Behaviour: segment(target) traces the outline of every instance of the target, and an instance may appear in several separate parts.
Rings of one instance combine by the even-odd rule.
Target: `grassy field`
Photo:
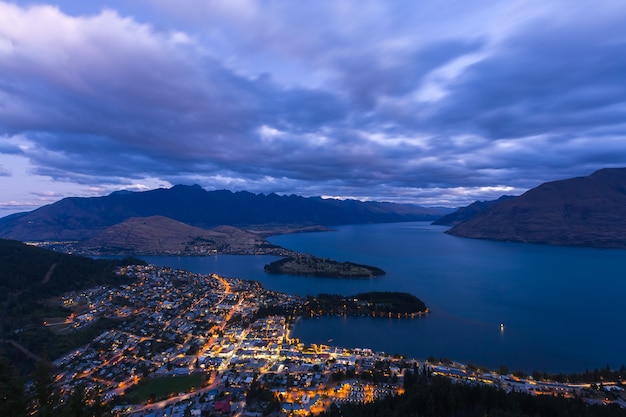
[[[151,378],[141,382],[124,396],[129,402],[138,404],[143,403],[149,400],[151,396],[157,400],[169,397],[172,394],[176,394],[180,392],[188,392],[193,388],[197,388],[202,387],[205,383],[206,377],[202,372],[184,376],[167,377]]]

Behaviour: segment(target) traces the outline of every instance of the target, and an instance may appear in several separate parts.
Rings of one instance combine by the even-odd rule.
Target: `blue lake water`
[[[301,320],[291,334],[306,343],[329,343],[349,347],[362,347],[424,359],[430,355],[496,368],[503,364],[514,370],[533,371],[570,372],[607,366],[620,367],[626,359],[626,251],[582,248],[571,248],[465,239],[443,234],[445,228],[421,222],[387,224],[341,226],[334,232],[285,235],[269,238],[271,242],[291,249],[324,257],[379,266],[388,273],[383,277],[365,280],[275,276],[263,273],[263,266],[277,258],[269,256],[144,257],[148,262],[204,273],[214,272],[222,275],[259,280],[266,288],[300,295],[325,293],[353,294],[373,290],[410,292],[423,300],[432,311],[427,317],[410,319],[355,318],[329,317]]]

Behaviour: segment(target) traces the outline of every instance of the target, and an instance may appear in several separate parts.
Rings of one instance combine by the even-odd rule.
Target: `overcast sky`
[[[506,194],[519,194],[543,182],[588,174],[600,168],[626,166],[626,3],[622,0],[453,0],[407,1],[327,0],[305,1],[199,0],[61,1],[0,3],[0,216],[33,209],[67,196],[99,196],[121,189],[140,190],[196,183],[208,190],[225,189],[269,193],[331,196],[433,205],[457,206]]]

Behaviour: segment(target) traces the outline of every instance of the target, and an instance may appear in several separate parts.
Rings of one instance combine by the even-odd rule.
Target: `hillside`
[[[118,285],[129,282],[129,278],[114,274],[117,267],[130,264],[143,264],[144,262],[136,259],[114,260],[96,259],[59,253],[21,243],[17,241],[0,239],[0,317],[0,340],[10,340],[18,343],[38,355],[50,355],[54,357],[72,348],[82,345],[96,336],[89,332],[75,332],[69,335],[59,336],[41,325],[42,320],[52,317],[65,317],[70,313],[57,304],[49,302],[50,297],[57,296],[69,291],[80,290],[101,285]],[[27,356],[17,355],[12,359],[20,361],[20,369],[30,369],[27,363],[31,362]],[[99,326],[109,326],[105,321],[90,329],[95,332],[104,330]],[[0,345],[0,350],[4,349],[7,345]]]
[[[0,301],[5,300],[8,295],[23,294],[35,299],[39,299],[90,286],[120,282],[120,278],[115,274],[115,270],[118,266],[128,264],[129,260],[114,260],[96,259],[59,253],[36,247],[27,245],[17,241],[0,239]],[[143,261],[133,259],[132,263],[143,263]]]
[[[85,240],[108,228],[134,217],[163,216],[195,227],[209,228],[221,225],[244,227],[263,225],[289,225],[293,226],[355,224],[425,220],[433,220],[446,213],[446,209],[387,203],[324,199],[318,197],[308,198],[293,195],[287,196],[256,194],[247,192],[207,191],[199,186],[188,186],[178,185],[171,188],[139,192],[120,191],[103,197],[85,198],[67,198],[27,213],[19,213],[0,219],[0,237],[25,241],[44,240]]]
[[[434,221],[432,224],[437,225],[455,226],[456,225],[466,221],[476,216],[486,210],[490,207],[500,202],[512,199],[514,196],[503,195],[496,200],[481,201],[477,201],[465,207],[461,207],[455,211],[444,216]]]
[[[220,226],[210,229],[204,229],[192,226],[161,216],[152,216],[145,218],[132,218],[108,228],[89,239],[78,244],[77,251],[84,253],[93,253],[115,255],[175,255],[205,255],[215,253],[244,254],[267,254],[286,255],[290,252],[271,244],[257,234],[244,231],[233,226]]]
[[[545,183],[516,198],[496,204],[474,217],[453,227],[446,233],[462,237],[548,244],[610,248],[626,248],[626,168],[618,169],[603,169],[588,176]]]

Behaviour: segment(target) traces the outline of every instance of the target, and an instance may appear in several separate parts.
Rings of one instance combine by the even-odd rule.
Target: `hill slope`
[[[222,253],[243,254],[269,253],[286,254],[288,251],[271,244],[256,234],[244,231],[232,226],[220,226],[210,229],[204,229],[192,226],[161,216],[152,216],[145,218],[132,218],[108,228],[89,239],[78,244],[77,248],[80,252],[119,255],[149,255],[153,254],[186,255],[204,255],[216,252]]]
[[[545,183],[516,198],[496,204],[471,219],[452,228],[446,232],[456,236],[472,238],[578,246],[613,248],[626,248],[626,168],[618,169],[603,169],[594,173],[589,176]]]
[[[118,266],[127,265],[131,260],[116,260],[96,259],[59,253],[36,247],[27,245],[17,241],[0,239],[0,301],[13,292],[29,293],[31,297],[39,299],[67,291],[84,288],[95,285],[121,282],[121,278],[115,275],[115,271]],[[132,263],[144,263],[133,258]]]
[[[100,231],[134,217],[164,216],[195,227],[208,228],[220,225],[243,226],[266,225],[329,225],[428,220],[434,220],[447,212],[443,209],[418,207],[418,206],[348,200],[337,200],[317,198],[255,194],[247,192],[207,191],[198,186],[177,185],[169,189],[159,189],[143,192],[116,192],[104,197],[88,198],[67,198],[27,213],[20,213],[0,219],[0,238],[24,240],[83,240],[94,236]]]
[[[441,225],[454,226],[470,219],[476,216],[486,210],[490,207],[500,202],[512,199],[515,196],[504,195],[496,200],[482,201],[476,201],[468,206],[462,207],[453,212],[442,217],[434,221],[432,224],[437,225]]]

